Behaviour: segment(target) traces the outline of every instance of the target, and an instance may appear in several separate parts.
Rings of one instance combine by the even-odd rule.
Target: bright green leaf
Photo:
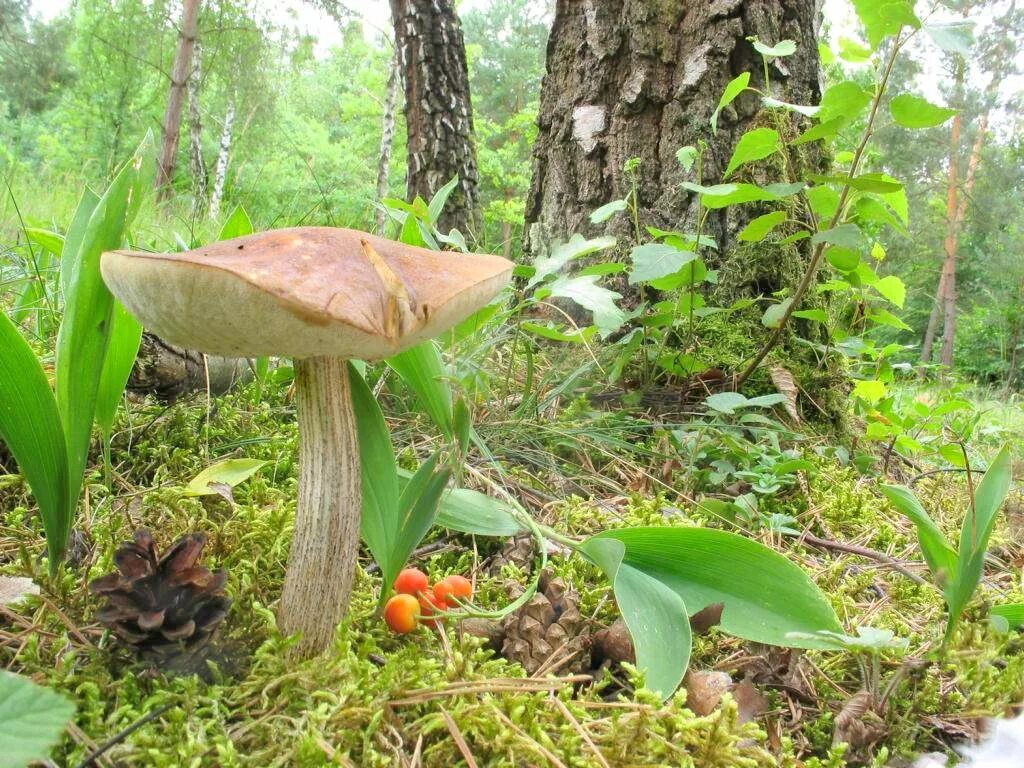
[[[735,170],[747,163],[757,161],[769,156],[780,148],[779,135],[775,130],[768,128],[756,128],[745,133],[741,136],[735,147],[731,158],[724,174],[727,179]]]
[[[710,119],[710,123],[712,128],[713,133],[717,134],[717,123],[720,112],[728,105],[732,103],[748,86],[750,78],[750,72],[744,72],[729,82],[724,90],[719,102]]]
[[[212,486],[221,485],[233,488],[245,481],[266,464],[266,461],[246,458],[233,458],[220,461],[204,469],[189,482],[184,492],[184,496],[196,496],[213,495],[220,492]]]
[[[47,688],[35,685],[31,680],[4,670],[0,671],[0,768],[23,768],[33,762],[48,760],[50,751],[60,739],[64,729],[74,716],[75,706],[65,697]]]

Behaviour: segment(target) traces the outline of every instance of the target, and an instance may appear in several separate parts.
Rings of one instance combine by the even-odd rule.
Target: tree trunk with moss
[[[439,227],[443,232],[455,227],[472,240],[479,232],[481,224],[473,125],[465,47],[460,23],[452,0],[390,0],[396,47],[404,90],[407,133],[407,194],[410,200],[417,195],[427,200],[454,177],[460,178],[440,218]]]
[[[761,108],[761,95],[748,89],[719,115],[717,134],[713,133],[709,121],[727,84],[742,72],[751,72],[750,86],[792,104],[818,104],[822,89],[817,41],[818,11],[816,0],[715,0],[711,2],[656,2],[652,0],[558,0],[547,55],[531,188],[527,202],[528,247],[535,253],[544,242],[577,232],[590,236],[613,233],[624,243],[632,243],[634,223],[622,214],[596,225],[588,219],[594,208],[628,195],[632,186],[624,167],[627,160],[638,157],[637,194],[640,226],[694,232],[698,210],[697,197],[680,187],[683,182],[720,183],[738,138],[750,129],[766,125],[778,131],[784,142],[793,138],[809,124],[796,113]],[[783,246],[775,237],[754,245],[737,241],[737,234],[751,219],[781,206],[759,202],[712,211],[703,229],[717,241],[717,251],[701,253],[710,268],[718,270],[718,284],[707,298],[710,305],[727,306],[742,298],[761,299],[795,288],[811,256],[807,241]],[[699,340],[716,366],[732,373],[751,357],[769,334],[759,321],[765,305],[761,302],[742,312],[701,320]],[[795,334],[813,336],[814,343],[826,340],[804,321],[797,321],[751,385],[769,391],[771,364],[791,370],[802,389],[840,391],[835,371],[822,367]],[[827,169],[827,161],[812,143],[745,167],[728,181],[763,183],[795,181]],[[796,54],[769,62],[767,87],[761,58],[748,39],[755,36],[769,45],[787,39],[797,42]],[[706,141],[701,180],[683,169],[676,157],[678,148]],[[817,418],[835,419],[842,404],[837,396],[833,405],[821,403]],[[793,198],[787,203],[792,217],[808,221],[809,213]],[[628,294],[633,288],[617,284],[616,289]]]

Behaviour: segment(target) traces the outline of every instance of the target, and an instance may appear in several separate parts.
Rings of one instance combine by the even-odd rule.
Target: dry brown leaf
[[[769,710],[769,702],[750,680],[746,679],[734,686],[731,692],[733,699],[737,702],[738,717],[741,724],[753,721]]]
[[[788,370],[775,364],[770,369],[770,377],[777,391],[786,398],[783,404],[790,417],[798,424],[800,423],[800,415],[797,407],[798,389],[793,376]]]
[[[724,694],[732,690],[734,683],[728,674],[718,671],[703,671],[689,670],[683,680],[683,685],[687,691],[686,706],[699,716],[705,716],[711,713],[719,704]]]
[[[883,721],[874,709],[874,698],[869,691],[861,690],[850,698],[844,705],[836,717],[833,738],[833,746],[844,742],[849,744],[852,750],[860,750],[875,743],[885,736],[887,730]]]

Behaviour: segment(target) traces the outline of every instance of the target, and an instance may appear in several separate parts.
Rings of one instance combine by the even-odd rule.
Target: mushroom
[[[349,229],[305,227],[272,231],[223,241],[182,253],[104,252],[100,270],[110,290],[147,328],[169,342],[209,354],[228,356],[281,356],[294,358],[296,404],[300,439],[300,473],[294,535],[278,614],[281,631],[301,634],[297,651],[305,656],[319,653],[330,644],[336,627],[347,611],[360,537],[361,485],[358,443],[347,361],[384,359],[447,330],[488,303],[509,280],[513,264],[493,255],[443,253],[406,245]]]

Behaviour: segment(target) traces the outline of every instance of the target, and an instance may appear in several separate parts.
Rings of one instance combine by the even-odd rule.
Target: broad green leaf
[[[720,628],[727,633],[756,642],[795,647],[823,647],[817,640],[792,642],[785,636],[790,632],[843,631],[840,623],[828,601],[803,570],[779,553],[746,537],[720,530],[702,528],[642,527],[606,531],[587,541],[614,539],[626,545],[623,564],[642,571],[673,589],[680,596],[691,614],[717,602],[724,605]]]
[[[217,238],[218,241],[226,240],[248,235],[253,234],[253,225],[247,213],[242,206],[237,205],[224,223]]]
[[[143,330],[142,325],[115,299],[111,317],[110,337],[101,373],[96,405],[96,422],[105,441],[110,439],[116,412],[136,358],[141,341]]]
[[[386,364],[396,372],[413,392],[423,411],[428,414],[447,439],[451,439],[453,432],[453,403],[451,389],[444,364],[437,347],[433,341],[427,340],[385,360]]]
[[[680,595],[653,575],[625,563],[627,544],[621,540],[592,537],[580,545],[580,550],[603,571],[611,582],[617,605],[632,638],[636,654],[637,667],[644,672],[646,686],[651,690],[658,692],[664,701],[672,695],[682,680],[688,666],[692,644],[692,638],[686,604]]]
[[[990,610],[990,614],[1003,618],[1007,623],[1009,629],[1016,629],[1024,625],[1024,603],[1017,603],[1015,604],[1006,604],[993,606]]]
[[[100,199],[92,190],[86,187],[79,201],[66,234],[62,252],[62,259],[60,269],[60,283],[62,295],[66,297],[69,291],[68,287],[80,248],[88,227],[89,221]]]
[[[830,221],[839,207],[839,193],[830,186],[819,184],[806,190],[805,195],[812,209],[820,221]]]
[[[723,392],[710,395],[704,401],[707,407],[718,412],[728,414],[734,414],[737,408],[741,408],[747,405],[748,400],[743,394],[735,392]]]
[[[863,379],[855,382],[853,390],[853,395],[872,405],[876,404],[884,398],[885,394],[885,383],[876,379]]]
[[[872,94],[855,81],[845,80],[829,87],[823,95],[817,116],[819,123],[829,123],[834,120],[841,121],[840,125],[846,125],[856,120],[872,101]]]
[[[719,102],[710,119],[710,123],[712,128],[713,133],[717,134],[717,123],[720,111],[733,102],[747,87],[750,79],[750,72],[744,72],[729,82],[724,90]]]
[[[124,166],[96,205],[76,251],[69,250],[66,241],[62,266],[69,269],[64,315],[57,338],[55,362],[56,398],[67,443],[69,504],[73,507],[77,501],[86,464],[100,381],[110,334],[113,298],[100,276],[100,257],[103,252],[120,247],[132,212],[137,209],[140,197],[150,189],[154,170],[151,135],[147,134],[132,158]]]
[[[56,745],[75,712],[75,706],[65,697],[52,690],[36,685],[29,679],[0,669],[0,768],[23,768],[34,762],[47,760],[51,749]]]
[[[388,557],[389,568],[385,569],[384,564],[380,562],[382,578],[385,585],[392,584],[414,549],[433,525],[437,516],[439,501],[446,488],[452,472],[448,469],[436,470],[439,454],[435,454],[424,463],[403,487],[399,500],[399,515],[391,552]]]
[[[906,295],[906,288],[902,280],[898,277],[894,275],[889,275],[878,280],[872,287],[882,296],[890,302],[898,307],[903,308]]]
[[[789,56],[795,53],[797,49],[796,43],[792,40],[780,40],[776,45],[770,46],[758,40],[753,40],[753,46],[757,52],[766,57],[782,57]]]
[[[16,327],[6,315],[0,312],[0,438],[7,446],[38,503],[46,536],[50,569],[53,573],[62,561],[67,534],[70,529],[72,510],[70,502],[67,455],[62,423],[50,385],[35,355]]]
[[[705,207],[711,209],[718,209],[736,204],[755,201],[774,201],[796,193],[804,189],[806,185],[802,183],[784,184],[773,184],[762,187],[751,184],[738,184],[734,183],[706,186],[684,182],[681,186],[685,189],[701,195],[701,204]]]
[[[47,251],[54,256],[60,257],[62,253],[64,241],[64,237],[58,233],[43,229],[29,227],[24,230],[26,236],[29,240]]]
[[[617,241],[615,237],[609,236],[587,239],[578,234],[574,234],[566,243],[557,243],[549,253],[540,256],[534,263],[535,272],[528,282],[526,287],[530,288],[539,283],[549,276],[558,274],[568,262],[614,246]]]
[[[691,251],[678,249],[663,243],[647,243],[633,248],[631,252],[632,268],[628,282],[632,285],[647,282],[676,273],[685,265],[696,259],[696,254]]]
[[[579,276],[574,278],[562,277],[551,284],[550,288],[552,296],[570,299],[586,309],[592,312],[595,325],[602,337],[606,337],[622,326],[626,319],[626,314],[617,306],[616,301],[621,298],[621,294],[598,285],[598,276]]]
[[[794,311],[791,316],[796,318],[809,320],[827,324],[829,320],[827,313],[822,309],[811,309],[805,310]]]
[[[507,538],[526,532],[525,528],[517,522],[508,505],[481,492],[464,488],[452,488],[442,495],[435,525],[469,534]],[[399,485],[403,488],[411,474],[405,470],[399,470]]]
[[[399,489],[397,468],[389,431],[379,406],[370,389],[356,367],[350,362],[348,366],[353,410],[355,415],[359,442],[362,498],[361,535],[371,553],[383,572],[390,572],[394,566],[391,560],[399,518]]]
[[[833,267],[843,272],[849,272],[857,268],[861,261],[860,253],[856,250],[849,248],[837,246],[832,246],[826,252],[826,258]]]
[[[890,112],[895,122],[903,127],[915,129],[935,127],[942,124],[955,114],[955,110],[934,105],[923,98],[912,94],[900,94],[892,99],[889,104]]]
[[[760,242],[777,226],[785,221],[787,216],[786,211],[776,211],[759,216],[750,221],[739,234],[738,237],[741,241],[750,242]]]
[[[612,217],[615,213],[627,210],[628,205],[626,200],[621,199],[615,200],[603,205],[591,212],[590,219],[592,223],[601,223]]]
[[[877,307],[870,310],[867,315],[868,321],[906,331],[914,330],[908,324],[898,317],[883,309]]]
[[[942,51],[969,57],[974,41],[974,23],[967,20],[962,21],[940,22],[929,21],[921,26],[923,30]]]
[[[855,224],[843,223],[831,229],[819,232],[812,236],[811,241],[814,244],[823,242],[852,249],[858,248],[861,244],[862,236],[859,228]]]
[[[686,171],[691,170],[699,154],[696,147],[687,145],[678,149],[676,155],[677,160],[682,168]]]
[[[184,495],[192,497],[216,494],[220,492],[212,486],[221,485],[233,488],[245,481],[265,465],[267,461],[245,458],[233,458],[217,462],[204,469],[189,482],[185,489]]]
[[[892,485],[881,485],[880,490],[890,503],[914,523],[917,530],[920,548],[936,583],[944,590],[957,571],[957,554],[941,531],[910,489],[904,486]]]
[[[853,0],[854,8],[863,26],[868,41],[872,48],[877,48],[880,42],[887,37],[898,34],[904,25],[919,29],[921,24],[914,12],[914,0]]]
[[[780,327],[782,320],[792,303],[792,298],[788,298],[780,302],[770,305],[765,311],[762,316],[761,321],[765,327],[774,329]]]
[[[779,135],[775,130],[768,128],[756,128],[743,134],[738,141],[724,174],[726,178],[744,164],[757,161],[769,156],[780,148]]]
[[[957,574],[952,587],[949,602],[951,626],[966,606],[980,581],[984,565],[984,559],[997,516],[1009,491],[1012,475],[1009,448],[1005,445],[998,453],[975,490],[973,502],[964,521],[961,531]]]
[[[459,177],[455,176],[434,194],[427,206],[427,220],[431,226],[436,225],[451,194],[456,187],[459,181]]]
[[[802,134],[790,143],[794,146],[814,141],[831,138],[838,134],[847,121],[842,117],[832,117],[831,119],[817,123],[808,129]],[[820,107],[818,114],[820,118]]]
[[[847,37],[840,37],[838,42],[841,59],[853,63],[860,63],[869,61],[872,51]]]

